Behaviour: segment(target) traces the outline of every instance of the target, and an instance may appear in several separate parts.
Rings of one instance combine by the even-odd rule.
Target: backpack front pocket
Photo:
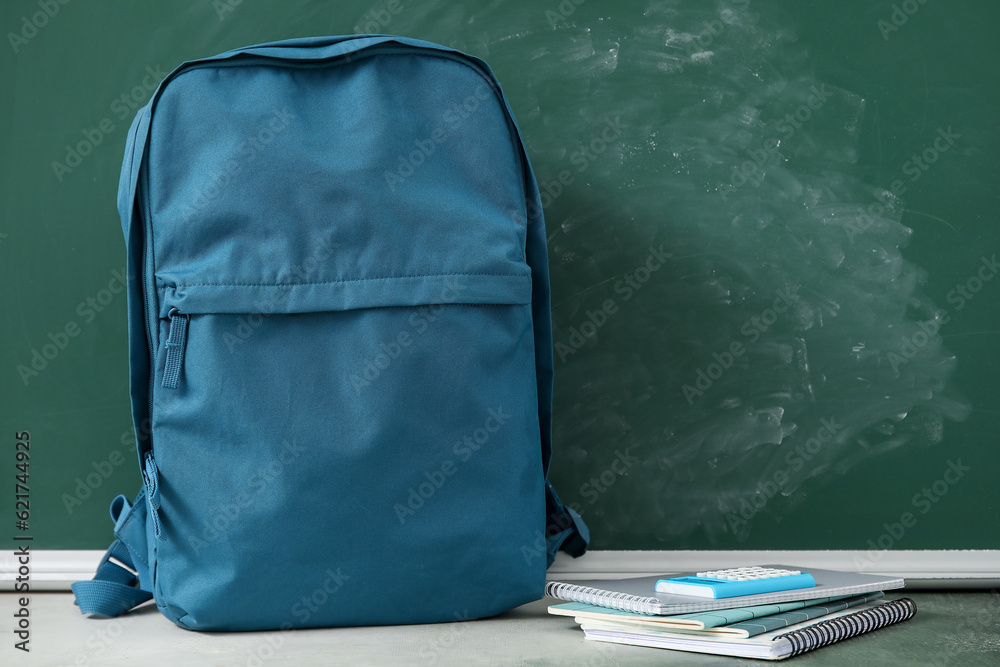
[[[362,283],[325,301],[350,308],[288,312],[317,297],[295,294],[299,287],[284,287],[281,297],[256,310],[247,306],[277,292],[237,290],[226,299],[173,290],[163,300],[153,390],[155,525],[159,526],[154,587],[165,612],[187,628],[239,629],[442,621],[490,615],[537,597],[544,579],[545,555],[530,556],[544,525],[544,501],[529,280],[453,276],[413,290],[414,280],[370,288]]]

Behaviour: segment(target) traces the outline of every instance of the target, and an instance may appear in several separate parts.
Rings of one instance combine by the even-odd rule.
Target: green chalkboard
[[[806,3],[789,0],[654,0],[463,3],[392,0],[353,2],[49,2],[10,0],[0,10],[5,43],[0,48],[3,215],[0,224],[2,303],[0,497],[5,498],[0,540],[31,533],[38,549],[99,549],[110,541],[109,500],[139,487],[128,408],[125,303],[121,290],[124,248],[114,203],[127,124],[161,77],[180,62],[247,44],[308,35],[385,31],[440,42],[482,57],[494,68],[515,112],[544,195],[549,240],[557,362],[553,481],[590,524],[596,549],[865,549],[870,542],[899,549],[1000,548],[1000,449],[1000,356],[998,182],[1000,174],[1000,44],[993,35],[1000,9],[992,0]],[[14,526],[17,435],[30,433],[30,518],[25,532]]]

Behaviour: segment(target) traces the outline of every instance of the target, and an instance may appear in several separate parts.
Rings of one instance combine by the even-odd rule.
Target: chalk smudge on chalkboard
[[[921,289],[928,275],[904,255],[912,231],[900,223],[904,204],[878,184],[865,183],[856,164],[867,103],[860,96],[818,76],[788,17],[749,1],[692,2],[648,2],[641,25],[575,21],[544,37],[529,33],[504,45],[536,54],[540,69],[528,71],[520,102],[530,111],[519,118],[528,138],[549,221],[554,330],[557,358],[554,436],[561,493],[578,507],[603,542],[640,548],[688,548],[693,543],[737,548],[762,516],[777,522],[811,494],[891,450],[933,446],[943,439],[947,420],[964,420],[971,406],[948,381],[957,362],[940,337],[941,309]],[[585,109],[587,133],[559,120],[578,109]],[[553,90],[565,90],[565,108],[544,108]],[[636,96],[621,100],[624,79]],[[670,256],[657,265],[657,252]]]

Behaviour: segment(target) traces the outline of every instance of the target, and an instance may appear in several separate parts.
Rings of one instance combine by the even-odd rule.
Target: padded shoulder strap
[[[551,566],[558,551],[561,550],[575,558],[584,554],[589,546],[590,538],[589,530],[579,514],[573,509],[562,504],[550,483],[546,480],[546,531],[547,565]]]
[[[145,528],[146,505],[144,501],[145,493],[142,489],[134,504],[130,504],[124,496],[118,495],[111,504],[111,515],[115,523],[115,534],[118,539],[113,542],[101,561],[93,579],[71,584],[76,604],[84,614],[94,614],[107,617],[114,617],[139,605],[152,598],[152,583],[149,572]]]
[[[546,537],[548,565],[552,565],[557,551],[562,550],[575,558],[585,554],[590,542],[589,529],[579,514],[571,508],[564,506],[547,478],[552,455],[552,409],[554,374],[554,359],[552,343],[551,304],[547,248],[543,209],[536,181],[527,154],[527,150],[509,103],[501,92],[501,98],[515,134],[518,148],[522,154],[525,171],[524,176],[527,202],[526,219],[521,222],[527,226],[526,243],[526,260],[530,267],[533,282],[532,293],[532,310],[539,421],[543,472],[546,477]],[[478,64],[499,90],[499,86],[489,66],[480,59],[468,57]]]

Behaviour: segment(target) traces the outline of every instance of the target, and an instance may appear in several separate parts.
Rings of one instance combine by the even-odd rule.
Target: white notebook
[[[615,643],[720,655],[771,660],[781,660],[909,619],[916,613],[916,606],[910,599],[905,598],[888,603],[870,603],[858,608],[844,610],[788,627],[747,638],[716,637],[646,629],[638,630],[588,622],[581,624],[587,639]]]
[[[779,565],[769,565],[776,568],[797,569],[812,575],[817,583],[815,587],[736,597],[712,599],[655,592],[655,583],[664,576],[587,582],[580,584],[548,582],[544,592],[550,597],[649,615],[668,615],[803,600],[845,595],[851,595],[902,588],[905,582],[900,578],[807,568],[795,568]],[[692,576],[696,573],[684,573],[676,576]]]

